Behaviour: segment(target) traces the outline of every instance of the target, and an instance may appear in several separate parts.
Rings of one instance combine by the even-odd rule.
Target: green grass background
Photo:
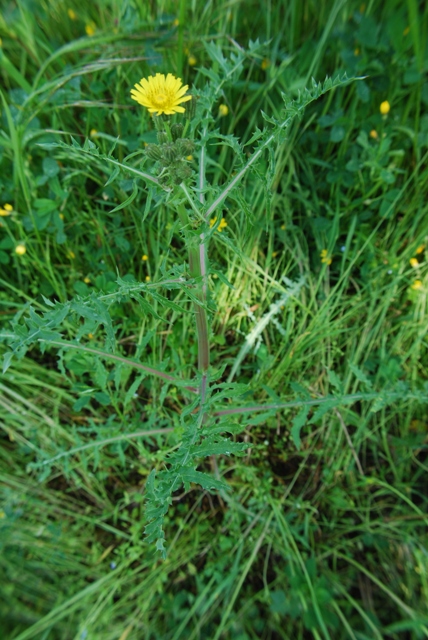
[[[99,0],[85,5],[54,0],[3,2],[0,23],[1,50],[0,207],[12,203],[13,214],[0,217],[0,312],[2,336],[6,337],[14,314],[45,308],[44,297],[64,301],[75,295],[114,291],[116,277],[161,278],[161,264],[182,264],[187,258],[170,210],[148,201],[142,184],[136,200],[117,213],[109,213],[132,194],[132,181],[123,179],[105,187],[110,171],[100,160],[80,160],[63,150],[46,151],[41,144],[89,137],[106,153],[119,135],[115,153],[119,160],[155,138],[149,116],[130,100],[129,89],[142,77],[158,72],[178,74],[196,94],[206,81],[197,68],[210,64],[203,45],[213,39],[227,54],[257,38],[264,44],[259,60],[249,60],[239,82],[220,97],[230,112],[217,120],[221,132],[248,141],[256,126],[263,126],[261,111],[278,116],[284,92],[292,98],[305,86],[339,70],[365,78],[314,103],[275,152],[276,168],[271,205],[267,206],[262,177],[252,173],[241,188],[246,202],[230,199],[224,212],[228,236],[245,256],[239,260],[218,234],[209,251],[215,268],[223,271],[234,289],[213,278],[211,284],[218,310],[213,322],[213,364],[231,369],[253,322],[267,312],[286,278],[306,277],[302,292],[264,329],[261,347],[242,361],[236,380],[249,383],[260,401],[291,398],[300,392],[325,396],[339,384],[348,394],[364,390],[364,379],[379,390],[403,380],[419,389],[427,377],[427,212],[428,90],[427,7],[415,0],[354,1],[185,1]],[[144,480],[179,440],[176,432],[129,439],[127,433],[174,427],[184,402],[179,393],[166,396],[159,380],[141,378],[136,395],[128,393],[135,376],[69,352],[58,365],[56,351],[35,349],[14,362],[0,382],[1,579],[0,617],[3,638],[54,640],[227,639],[416,639],[428,637],[427,462],[427,407],[409,399],[375,411],[369,402],[358,402],[326,414],[320,422],[303,426],[300,451],[290,440],[293,409],[245,427],[249,450],[246,458],[210,460],[205,469],[226,477],[232,489],[228,495],[209,496],[197,487],[175,496],[167,521],[168,557],[164,563],[144,540]],[[112,308],[121,352],[155,366],[161,360],[190,379],[195,373],[196,346],[192,316],[142,317],[137,304],[122,302]],[[209,181],[220,185],[236,169],[231,148],[210,148]],[[46,456],[59,458],[50,476],[32,464]],[[379,111],[384,100],[392,107],[385,117]],[[331,257],[331,265],[321,262],[322,249]],[[97,333],[86,340],[97,347]],[[22,243],[25,255],[14,251]]]

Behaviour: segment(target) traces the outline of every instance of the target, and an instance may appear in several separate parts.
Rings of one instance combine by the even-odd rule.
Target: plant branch
[[[214,412],[215,416],[231,415],[236,414],[275,410],[308,406],[317,406],[326,402],[330,401],[334,398],[330,396],[328,397],[309,400],[297,400],[283,403],[279,403],[259,405],[254,405],[243,407],[235,407]],[[338,404],[349,404],[361,400],[373,400],[379,397],[380,393],[362,393],[358,394],[354,394],[337,397]]]
[[[90,347],[65,341],[60,341],[44,339],[40,339],[37,341],[63,348],[69,348],[84,352],[93,354],[106,359],[118,362],[131,367],[144,371],[149,374],[159,377],[189,391],[196,393],[197,389],[194,387],[186,384],[186,382],[165,372],[158,370],[125,357],[112,354]]]

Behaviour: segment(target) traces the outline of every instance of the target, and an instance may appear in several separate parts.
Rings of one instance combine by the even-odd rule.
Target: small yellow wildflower
[[[150,280],[150,276],[147,275],[145,278],[145,279],[148,283]]]
[[[68,250],[68,256],[72,259],[74,259],[76,257],[75,254],[72,250]]]
[[[332,258],[328,255],[328,251],[327,249],[323,249],[320,253],[321,261],[323,263],[329,265],[332,263]]]
[[[217,229],[218,232],[222,232],[222,230],[228,226],[228,224],[225,219],[224,217],[223,217],[220,222]],[[211,228],[215,225],[217,221],[217,217],[210,219],[210,228]]]
[[[409,262],[412,267],[415,268],[419,266],[419,262],[418,262],[417,258],[411,258]]]
[[[220,104],[219,107],[219,115],[220,117],[227,116],[229,112],[229,109],[227,105],[225,104]]]
[[[197,59],[194,55],[190,54],[188,58],[188,62],[189,66],[195,66],[197,63]]]
[[[418,255],[422,253],[423,253],[424,249],[425,249],[425,245],[422,245],[418,246],[416,250],[416,254]]]
[[[88,333],[88,337],[89,339],[93,339],[94,337],[94,335],[92,333]]]
[[[3,208],[0,208],[0,216],[3,217],[9,216],[13,210],[13,206],[7,203],[5,204],[4,204]]]
[[[283,223],[280,227],[281,230],[285,230],[286,229],[286,225],[284,224]]]
[[[422,281],[420,280],[415,280],[411,286],[412,289],[414,290],[418,290],[422,288]]]
[[[266,70],[270,65],[271,63],[269,59],[268,58],[264,58],[261,63],[261,68],[262,70]]]
[[[22,256],[26,253],[26,249],[25,245],[21,244],[18,244],[15,248],[15,253],[20,256]]]
[[[61,220],[64,220],[65,217],[63,213],[60,213],[59,216]]]
[[[378,134],[376,130],[372,129],[369,134],[369,136],[373,139],[378,139]]]
[[[390,108],[390,103],[387,101],[383,101],[380,105],[380,112],[382,115],[386,115],[389,113],[391,106]]]
[[[91,283],[91,279],[87,276],[88,277],[85,277],[83,281],[84,281],[85,284],[89,284]]]
[[[147,261],[148,259],[148,257],[145,253],[142,257],[142,261]]]
[[[67,12],[70,19],[74,21],[77,20],[77,15],[73,9],[69,8]]]
[[[143,106],[147,108],[149,112],[158,115],[164,114],[169,115],[176,113],[185,113],[185,108],[180,104],[193,98],[189,95],[185,95],[188,89],[188,85],[182,85],[181,78],[177,78],[170,73],[166,76],[158,73],[156,75],[141,79],[140,82],[134,85],[135,88],[131,90],[131,98]]]
[[[89,134],[91,138],[97,137],[98,135],[98,131],[94,128],[90,130],[90,134]]]
[[[180,24],[179,19],[175,19],[173,22],[173,26],[177,27]]]
[[[278,251],[274,251],[272,254],[273,259],[274,258],[278,255]]]
[[[188,155],[187,157],[186,155],[186,160],[190,162],[193,160],[193,155]]]
[[[6,516],[5,512],[2,510],[0,510],[0,519],[4,519]]]
[[[360,50],[357,46],[357,48],[355,48],[354,53],[355,56],[359,56],[360,52]]]
[[[89,37],[94,35],[96,30],[96,26],[94,22],[91,22],[87,24],[86,23],[85,30],[86,33]]]

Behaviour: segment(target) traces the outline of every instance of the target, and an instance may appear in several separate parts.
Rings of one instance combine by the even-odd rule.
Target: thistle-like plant
[[[78,158],[89,158],[98,166],[110,165],[113,169],[107,185],[123,174],[134,177],[134,190],[127,200],[114,210],[119,210],[135,200],[142,185],[149,190],[148,202],[155,197],[172,210],[180,222],[180,232],[188,250],[188,265],[163,270],[163,277],[157,282],[133,282],[117,279],[117,291],[76,298],[64,303],[45,301],[46,309],[38,314],[31,306],[27,317],[17,316],[11,332],[4,336],[11,348],[5,357],[4,369],[8,367],[13,354],[20,358],[33,343],[58,348],[61,360],[69,350],[76,350],[140,371],[141,375],[152,375],[164,380],[166,395],[170,384],[178,387],[188,403],[181,414],[181,443],[170,453],[165,455],[163,468],[151,471],[146,486],[146,534],[164,556],[166,552],[163,525],[174,492],[195,482],[206,490],[227,491],[227,484],[219,478],[198,469],[204,457],[215,455],[242,455],[249,445],[236,438],[249,417],[260,411],[265,418],[281,408],[299,407],[290,433],[297,447],[300,443],[300,431],[307,422],[315,422],[328,410],[332,410],[340,404],[354,402],[365,397],[376,400],[380,406],[409,393],[409,389],[393,390],[381,395],[368,388],[366,393],[345,396],[337,383],[337,395],[316,399],[299,394],[295,401],[260,405],[236,404],[249,387],[232,380],[248,350],[256,345],[265,326],[274,321],[278,311],[290,298],[298,296],[304,281],[292,282],[286,279],[270,309],[254,327],[240,351],[227,381],[222,380],[222,370],[214,370],[211,364],[211,322],[216,310],[210,295],[209,276],[214,274],[230,287],[223,273],[211,269],[209,261],[209,244],[222,222],[221,210],[228,198],[236,195],[242,181],[252,171],[260,172],[260,160],[267,155],[269,167],[263,178],[268,199],[274,174],[274,150],[283,142],[294,119],[301,117],[307,105],[332,89],[347,85],[351,80],[344,75],[313,84],[294,100],[283,94],[284,105],[278,118],[262,114],[266,124],[263,130],[257,129],[245,148],[254,147],[248,156],[236,137],[222,135],[215,127],[214,110],[227,85],[236,81],[244,66],[245,58],[257,57],[259,45],[251,42],[247,52],[239,48],[226,59],[220,48],[212,43],[207,45],[207,52],[214,63],[210,69],[200,69],[208,83],[192,95],[179,79],[170,74],[152,76],[137,83],[131,93],[132,98],[151,112],[158,142],[145,146],[143,168],[132,163],[133,154],[120,163],[114,156],[114,147],[108,155],[102,155],[94,142],[87,140],[83,148],[72,139],[71,145],[60,143],[53,145]],[[137,299],[143,313],[160,317],[152,304],[181,313],[186,313],[185,302],[192,303],[196,327],[198,358],[196,379],[184,380],[167,372],[161,363],[156,369],[136,359],[124,357],[117,349],[114,323],[110,310],[117,301]],[[230,146],[236,155],[236,172],[221,186],[210,185],[206,179],[209,145],[218,143]],[[106,339],[102,350],[85,343],[85,337],[102,324]],[[41,460],[35,466],[44,468],[44,476],[48,475],[51,468],[73,454],[74,450]],[[74,331],[74,339],[66,341],[62,335],[65,325]],[[240,253],[225,233],[220,238],[232,251]],[[180,304],[167,293],[179,290],[181,295]],[[319,407],[309,421],[308,413],[311,406]],[[191,157],[197,159],[198,167],[196,173],[192,168]],[[224,401],[234,399],[235,405],[224,405]]]

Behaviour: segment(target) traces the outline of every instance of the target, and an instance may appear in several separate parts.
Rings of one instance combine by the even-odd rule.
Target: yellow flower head
[[[412,267],[415,268],[419,266],[419,262],[418,262],[417,258],[411,258],[409,262]]]
[[[9,216],[13,210],[13,206],[7,203],[2,207],[4,208],[0,208],[0,216],[5,217],[5,216]]]
[[[217,229],[218,232],[222,232],[223,229],[227,227],[228,223],[226,221],[224,217],[223,217],[220,222]],[[210,228],[211,228],[215,225],[217,221],[217,217],[210,219]]]
[[[15,253],[20,256],[22,256],[26,253],[26,249],[25,245],[21,244],[18,244],[15,248]]]
[[[219,107],[219,116],[227,116],[229,112],[229,109],[227,105],[225,104],[220,104]]]
[[[390,109],[390,105],[388,101],[383,101],[380,105],[379,110],[380,108],[380,112],[382,115],[386,115],[389,113]]]
[[[327,249],[323,249],[320,253],[321,261],[323,263],[329,265],[332,263],[332,258],[328,255],[328,251]]]
[[[261,63],[261,68],[262,70],[266,70],[270,65],[271,64],[269,59],[268,58],[264,58]]]
[[[197,59],[192,53],[188,58],[188,62],[189,66],[195,66],[197,63]]]
[[[418,246],[416,250],[416,254],[418,254],[418,255],[422,253],[423,253],[424,249],[425,249],[425,245],[421,245],[419,246]],[[5,207],[6,209],[6,204]]]
[[[77,20],[77,15],[73,9],[69,8],[67,12],[70,19],[74,21]]]
[[[142,257],[142,261],[147,261],[148,259],[148,257],[145,253]]]
[[[85,26],[85,31],[86,33],[89,37],[94,35],[96,30],[96,26],[95,23],[91,22]]]
[[[98,131],[94,128],[92,129],[91,129],[89,134],[91,138],[97,137],[98,135]]]
[[[379,136],[378,135],[377,131],[373,129],[373,130],[370,131],[369,136],[373,139],[378,139]]]
[[[131,90],[131,97],[143,106],[147,108],[150,113],[157,114],[158,116],[162,114],[171,115],[175,113],[184,113],[185,109],[179,105],[192,99],[190,95],[185,95],[188,89],[188,85],[182,85],[181,79],[176,77],[169,73],[166,77],[162,74],[157,73],[156,75],[141,79],[140,82],[134,85],[135,88]]]
[[[412,289],[414,290],[418,290],[422,288],[422,281],[420,280],[415,280],[411,286]]]

